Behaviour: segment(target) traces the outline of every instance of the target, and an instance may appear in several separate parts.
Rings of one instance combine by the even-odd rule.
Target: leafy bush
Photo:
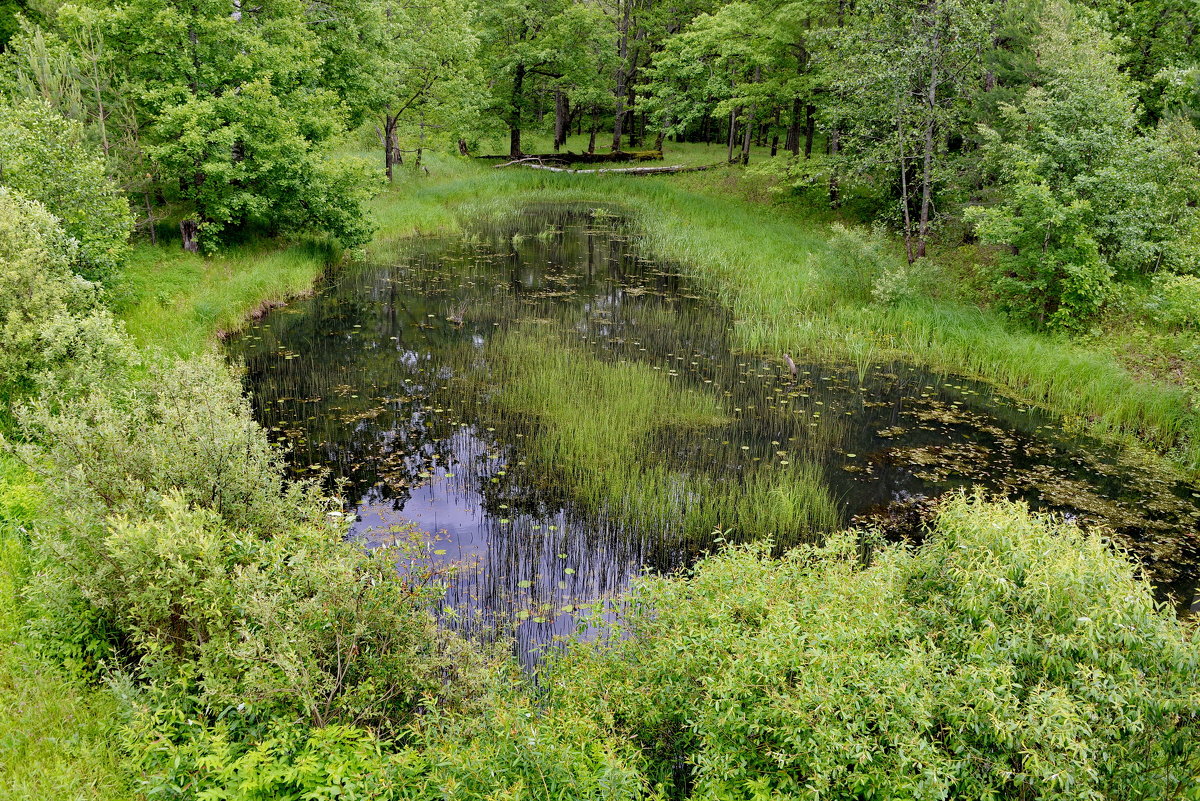
[[[48,327],[60,324],[61,317],[86,313],[95,306],[95,294],[91,285],[71,273],[70,266],[76,245],[64,232],[56,219],[41,205],[8,188],[0,187],[0,398],[31,389],[34,376],[48,365],[45,336]]]
[[[1183,275],[1168,273],[1156,275],[1153,279],[1150,297],[1147,303],[1148,311],[1159,322],[1167,326],[1193,328],[1200,328],[1200,277],[1193,275]]]
[[[235,376],[213,355],[187,362],[148,365],[140,379],[125,373],[74,392],[66,406],[49,395],[24,411],[25,436],[44,445],[22,448],[25,459],[41,475],[51,502],[34,542],[41,567],[31,587],[41,642],[56,657],[94,667],[109,657],[135,671],[139,677],[194,703],[198,711],[239,707],[243,714],[305,721],[318,726],[341,722],[400,729],[430,699],[453,708],[466,703],[485,683],[493,656],[438,630],[430,611],[437,590],[418,572],[401,576],[389,549],[364,550],[346,541],[341,513],[310,484],[286,482],[280,457],[254,422]]]
[[[968,218],[976,224],[980,239],[986,243],[1007,245],[1010,251],[1001,256],[992,270],[993,286],[1005,310],[1037,327],[1055,330],[1075,330],[1091,320],[1109,297],[1113,270],[1101,257],[1098,244],[1089,231],[1089,204],[1085,201],[1064,202],[1047,186],[1031,181],[1024,183],[1015,181],[1009,190],[1012,197],[1011,206],[969,209]]]
[[[875,553],[871,568],[861,569],[859,540],[846,536],[772,560],[766,545],[732,549],[699,564],[689,578],[644,578],[634,594],[626,621],[603,646],[575,645],[550,671],[554,702],[592,715],[609,730],[640,745],[648,761],[648,774],[697,799],[806,798],[1038,798],[1049,799],[1190,798],[1200,766],[1200,642],[1167,610],[1156,607],[1149,588],[1102,538],[1034,517],[1020,505],[960,498],[945,505],[927,543],[916,552],[892,546]]]
[[[43,101],[27,101],[15,106],[0,101],[0,183],[40,202],[60,220],[65,231],[79,243],[74,268],[89,280],[107,281],[113,278],[128,254],[132,218],[127,201],[115,183],[108,179],[103,161],[85,147],[83,129],[79,123],[62,118]]]
[[[294,727],[272,720],[242,731],[237,717],[204,723],[168,708],[142,706],[128,732],[137,773],[146,777],[144,790],[153,797],[247,801],[308,799],[440,801],[444,799],[526,801],[561,798],[573,801],[623,801],[648,797],[633,749],[611,742],[589,719],[534,709],[523,692],[505,693],[479,715],[463,716],[432,710],[415,729],[408,745],[382,739],[362,728],[339,725],[316,728]]]
[[[897,259],[891,264],[886,266],[873,283],[871,295],[875,302],[881,305],[890,306],[930,297],[936,293],[935,274],[929,262],[925,259],[920,259],[910,265],[906,260]]]
[[[857,295],[864,300],[873,295],[873,287],[880,277],[898,269],[901,260],[897,256],[883,231],[848,227],[835,223],[830,226],[829,245],[839,264],[847,294]]]

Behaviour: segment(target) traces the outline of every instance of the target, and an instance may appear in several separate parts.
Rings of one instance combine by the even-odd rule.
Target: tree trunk
[[[147,218],[147,226],[151,244],[157,246],[158,243],[157,238],[156,224],[149,192],[144,195]]]
[[[805,130],[805,137],[804,156],[806,159],[811,158],[815,129],[815,106],[812,104],[807,104],[805,108],[806,119]]]
[[[514,76],[513,88],[511,97],[512,111],[510,122],[510,157],[515,158],[521,156],[521,134],[524,79],[526,71],[526,65],[522,62],[517,64]]]
[[[917,238],[917,259],[926,256],[926,246],[929,230],[932,200],[932,184],[934,155],[937,144],[936,137],[936,117],[937,91],[939,87],[940,77],[938,69],[938,60],[935,55],[930,67],[930,81],[927,93],[927,117],[924,134],[924,147],[921,184],[921,202],[919,216]],[[940,45],[940,30],[935,19],[932,52],[938,53]],[[937,4],[934,0],[931,9],[935,15],[937,11]]]
[[[180,228],[183,250],[193,253],[198,253],[199,249],[198,237],[198,225],[193,219],[185,219],[180,222]]]
[[[414,168],[420,169],[422,160],[425,137],[425,124],[423,119],[419,125],[419,136],[414,165]]]
[[[747,165],[749,160],[752,138],[752,132],[756,122],[757,112],[757,103],[751,105],[745,125],[745,130],[743,134],[741,161],[743,165]],[[761,66],[756,66],[754,76],[754,83],[757,84],[761,82]]]
[[[915,261],[914,253],[908,184],[908,168],[904,145],[903,128],[902,129],[903,116],[900,108],[898,108],[897,117],[897,129],[898,157],[900,172],[902,213],[904,226],[903,233],[907,260],[910,265]]]
[[[840,142],[840,128],[836,123],[830,133],[828,152],[833,162],[830,173],[829,184],[829,197],[831,207],[836,208],[840,205],[840,186],[836,158],[839,154]]]
[[[403,162],[402,154],[399,147],[397,131],[398,123],[398,115],[394,116],[385,114],[384,139],[385,163],[385,173],[389,182],[394,180],[394,166]]]
[[[785,148],[795,156],[799,156],[799,138],[802,103],[801,98],[795,97],[792,103],[792,111],[790,123],[787,132]]]
[[[727,160],[732,163],[734,159],[734,148],[736,133],[736,123],[739,112],[739,109],[735,108],[730,111],[728,138],[727,142],[728,150]]]
[[[595,152],[596,140],[599,123],[599,114],[597,109],[593,107],[587,153],[592,154]]]
[[[555,128],[553,146],[553,150],[557,152],[566,141],[568,132],[569,102],[566,94],[560,90],[555,90]]]
[[[469,156],[469,152],[468,145],[465,139],[460,137],[458,140],[458,148],[460,155],[465,157]]]
[[[612,151],[621,151],[626,111],[626,95],[628,91],[628,35],[630,20],[632,0],[620,0],[619,6],[618,35],[618,63],[616,75],[616,84],[614,92],[615,100],[614,131]]]

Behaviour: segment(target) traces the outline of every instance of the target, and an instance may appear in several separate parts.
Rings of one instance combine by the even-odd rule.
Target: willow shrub
[[[700,799],[818,798],[823,799],[909,798],[1196,799],[1200,762],[1200,641],[1167,609],[1159,607],[1127,561],[1098,537],[1030,515],[1021,505],[961,497],[946,504],[926,544],[916,552],[893,546],[875,552],[870,568],[860,568],[860,538],[847,536],[771,559],[767,545],[733,548],[700,563],[688,577],[645,577],[637,587],[625,622],[600,645],[575,645],[547,672],[553,702],[590,713],[615,735],[636,742],[647,759],[649,776],[673,788],[673,794]]]

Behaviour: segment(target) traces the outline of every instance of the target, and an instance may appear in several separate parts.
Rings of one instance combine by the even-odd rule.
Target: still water
[[[425,532],[435,561],[457,568],[446,599],[447,619],[475,626],[515,619],[519,647],[525,651],[575,627],[577,604],[617,594],[640,571],[677,569],[725,539],[771,536],[783,547],[861,518],[900,522],[921,499],[975,484],[1087,524],[1103,524],[1146,565],[1162,594],[1186,606],[1196,591],[1200,547],[1200,489],[1176,481],[977,383],[900,364],[798,364],[794,372],[778,354],[737,353],[730,314],[672,265],[650,258],[625,220],[601,209],[542,204],[455,237],[409,241],[389,259],[343,268],[312,295],[270,313],[226,346],[231,359],[243,360],[257,418],[288,451],[296,475],[329,475],[354,515],[353,534],[369,545],[388,543],[411,522]]]

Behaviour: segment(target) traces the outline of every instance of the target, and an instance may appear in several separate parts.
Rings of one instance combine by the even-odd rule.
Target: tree
[[[450,134],[457,138],[478,115],[482,81],[476,57],[478,43],[470,24],[467,8],[457,0],[403,3],[385,0],[383,7],[384,33],[381,72],[382,139],[386,174],[389,180],[393,178],[394,166],[402,161],[399,137],[404,123],[418,131],[418,147],[425,146],[427,132]]]
[[[994,0],[866,0],[859,4],[853,21],[835,32],[833,63],[827,66],[832,82],[835,107],[828,112],[832,124],[841,132],[841,161],[858,174],[892,175],[898,184],[899,216],[909,262],[924,256],[935,214],[935,199],[946,154],[944,137],[958,126],[968,111],[969,89],[983,83],[983,55],[990,43],[990,21],[996,12]]]
[[[22,18],[38,21],[41,17],[38,8],[27,0],[0,0],[0,51],[4,50],[12,37],[18,33]]]
[[[492,76],[492,95],[489,105],[490,112],[503,121],[510,133],[510,155],[516,157],[522,154],[521,136],[523,128],[531,119],[533,92],[538,82],[549,82],[558,88],[589,85],[598,73],[595,57],[604,50],[599,44],[612,35],[593,8],[567,0],[502,0],[480,4],[477,8],[482,62],[487,75]]]
[[[1036,42],[1037,66],[1043,84],[1028,88],[1017,105],[1003,104],[995,127],[983,127],[986,164],[991,167],[1000,202],[969,210],[982,241],[1007,246],[993,280],[1007,307],[1039,326],[1069,330],[1084,323],[1104,304],[1112,276],[1175,266],[1193,256],[1196,238],[1195,130],[1183,120],[1167,123],[1147,136],[1138,130],[1140,112],[1134,85],[1121,70],[1115,42],[1101,30],[1094,17],[1060,1],[1047,6]]]
[[[310,28],[328,24],[321,14],[329,9],[292,0],[269,0],[243,5],[242,0],[133,0],[119,5],[94,4],[95,20],[120,71],[116,79],[134,107],[139,139],[158,178],[157,192],[178,214],[185,249],[215,248],[236,229],[260,228],[269,232],[322,231],[351,246],[364,241],[368,233],[359,204],[363,173],[357,168],[327,164],[319,148],[344,129],[350,111],[324,82],[331,79],[321,58],[321,41]]]
[[[0,185],[12,188],[41,203],[60,220],[65,231],[78,241],[78,251],[73,268],[87,278],[100,281],[112,279],[126,257],[132,219],[128,204],[118,187],[108,178],[103,160],[85,145],[83,125],[62,118],[42,101],[27,101],[16,105],[0,103]]]

